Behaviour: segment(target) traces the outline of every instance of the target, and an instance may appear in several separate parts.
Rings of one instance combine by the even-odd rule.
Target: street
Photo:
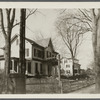
[[[91,85],[91,86],[84,88],[81,89],[70,93],[68,94],[72,94],[73,93],[74,94],[79,93],[77,94],[82,93],[87,93],[91,94],[95,93],[95,85]]]

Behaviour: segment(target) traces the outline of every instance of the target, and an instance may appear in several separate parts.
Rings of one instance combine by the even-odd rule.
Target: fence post
[[[60,89],[60,93],[63,93],[62,89],[62,85],[60,72],[60,55],[58,53],[58,76]]]

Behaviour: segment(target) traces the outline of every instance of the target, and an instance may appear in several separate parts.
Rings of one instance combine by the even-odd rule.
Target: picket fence
[[[42,79],[30,78],[26,79],[26,92],[29,94],[40,94],[40,93],[44,94],[48,94],[48,93],[52,94],[55,93],[53,94],[57,93],[57,94],[61,92],[61,87],[59,85],[59,81],[57,79],[50,77],[52,78],[48,77],[50,78],[40,78]],[[62,85],[62,89],[63,93],[68,93],[79,89],[82,88],[89,86],[93,84],[95,84],[95,83],[94,79],[80,80],[82,81],[74,80],[76,81],[64,79],[62,81],[61,79]]]

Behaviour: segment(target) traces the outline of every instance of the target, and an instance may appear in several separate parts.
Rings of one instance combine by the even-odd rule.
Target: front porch
[[[37,76],[35,77],[39,76],[37,77],[42,76],[40,77],[45,76],[49,77],[52,76],[56,76],[57,74],[57,67],[58,63],[57,60],[51,59],[47,59],[49,60],[45,60],[41,62],[41,61],[27,60],[26,61],[25,66],[26,64],[25,69],[26,69],[25,74],[27,77],[34,77]],[[11,73],[19,73],[19,58],[11,58],[10,74]]]

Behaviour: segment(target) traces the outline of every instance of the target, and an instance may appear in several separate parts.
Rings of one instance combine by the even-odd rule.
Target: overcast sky
[[[56,21],[59,14],[58,10],[54,9],[40,9],[38,10],[40,11],[35,14],[29,17],[29,18],[26,23],[26,37],[28,37],[35,40],[36,39],[38,38],[35,38],[39,36],[40,39],[43,38],[51,37],[53,40],[54,46],[55,44],[55,49],[57,49],[57,51],[61,54],[63,55],[61,56],[65,55],[65,53],[67,54],[66,50],[67,50],[65,45],[60,36],[57,32],[55,28],[55,21]],[[84,40],[78,51],[78,55],[77,57],[79,60],[80,65],[81,63],[81,68],[85,68],[86,70],[87,66],[88,68],[93,59],[92,43],[91,39],[92,41],[92,34],[90,33],[86,33],[83,38],[84,38]],[[19,33],[19,27],[17,27],[13,30],[13,34],[15,34]],[[4,41],[2,37],[1,35],[0,43],[0,47],[1,47],[5,44],[3,43]],[[63,52],[62,50],[63,47]],[[17,16],[18,18],[18,15]],[[67,58],[67,55],[66,56]]]

